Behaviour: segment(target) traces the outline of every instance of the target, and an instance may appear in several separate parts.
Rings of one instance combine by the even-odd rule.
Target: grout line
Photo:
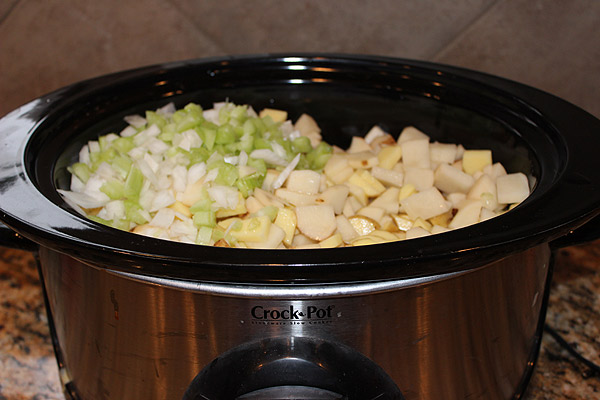
[[[15,8],[20,1],[21,0],[13,0],[12,4],[8,7],[7,11],[2,15],[0,17],[0,25],[6,20]]]
[[[499,5],[503,0],[495,0],[491,3],[472,19],[469,23],[465,24],[463,28],[455,35],[448,41],[444,44],[437,50],[432,52],[427,59],[434,61],[438,60],[440,56],[441,56],[455,43],[460,41],[472,27],[474,25],[484,17],[490,13],[492,9]]]

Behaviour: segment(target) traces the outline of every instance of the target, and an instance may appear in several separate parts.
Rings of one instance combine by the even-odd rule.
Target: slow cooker
[[[555,248],[599,237],[600,201],[599,120],[564,100],[524,85],[482,73],[444,65],[385,57],[323,54],[280,54],[200,59],[152,66],[108,75],[71,85],[26,104],[0,119],[0,218],[10,229],[2,228],[3,245],[30,247],[37,255],[60,374],[67,398],[76,399],[466,399],[520,399],[534,367],[540,344]],[[221,248],[171,242],[119,231],[86,219],[66,205],[56,189],[69,187],[68,165],[74,161],[82,144],[99,135],[124,128],[123,117],[172,102],[179,107],[192,101],[206,107],[227,99],[237,104],[286,109],[293,120],[307,112],[320,123],[325,141],[347,148],[352,136],[365,134],[374,123],[395,134],[412,124],[440,142],[462,143],[466,148],[489,148],[510,172],[525,172],[533,189],[531,195],[512,211],[478,224],[429,237],[363,247],[310,250],[264,250]]]

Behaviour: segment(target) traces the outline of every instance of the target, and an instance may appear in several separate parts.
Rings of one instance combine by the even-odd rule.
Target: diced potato
[[[448,226],[452,229],[456,229],[460,228],[477,223],[479,219],[482,207],[482,202],[478,200],[473,200],[467,199],[463,204],[454,217]]]
[[[430,168],[429,143],[428,139],[423,139],[421,140],[413,140],[401,142],[402,154],[402,158],[405,169],[412,167],[413,168]]]
[[[416,193],[416,189],[414,185],[409,183],[404,185],[403,185],[400,190],[399,197],[399,201],[401,201],[407,198],[413,194]]]
[[[429,141],[429,136],[424,133],[416,128],[412,126],[407,126],[409,127],[405,127],[399,136],[398,143],[401,143],[406,141],[419,140],[425,140]]]
[[[321,174],[315,171],[311,170],[293,170],[286,181],[286,186],[289,190],[306,194],[311,195],[317,194],[319,192],[321,181]]]
[[[421,218],[425,220],[440,214],[442,214],[450,210],[451,204],[447,201],[444,198],[437,188],[433,187],[422,192],[416,193],[401,201],[402,207],[411,219]]]
[[[189,218],[192,218],[192,214],[188,206],[187,206],[179,201],[175,201],[169,208],[170,208],[179,213]]]
[[[372,220],[377,222],[378,225],[381,226],[382,218],[386,215],[386,211],[382,208],[377,207],[371,205],[362,208],[357,211],[357,216],[363,216],[367,217]]]
[[[349,178],[348,182],[359,187],[363,189],[365,193],[368,197],[373,197],[377,196],[385,191],[385,186],[371,175],[368,170],[358,170]]]
[[[482,171],[484,167],[488,165],[492,165],[492,154],[491,150],[465,150],[462,159],[462,165],[463,169],[466,173],[471,175],[477,171]]]
[[[470,189],[474,182],[474,177],[447,164],[442,164],[435,170],[434,177],[434,185],[439,189],[447,193],[459,192],[463,193],[467,193]]]
[[[344,183],[351,177],[354,172],[354,170],[349,164],[348,160],[345,156],[333,154],[329,159],[324,168],[324,172],[328,179],[330,179],[333,183],[338,184]]]
[[[399,207],[399,199],[400,189],[395,187],[391,187],[387,189],[380,195],[371,202],[370,206],[378,207],[385,210],[387,213],[392,214],[398,213]]]
[[[316,202],[319,203],[328,204],[332,206],[336,215],[343,213],[344,206],[349,193],[349,188],[345,185],[335,185],[326,189],[317,197]]]
[[[518,203],[527,198],[530,192],[528,180],[526,175],[522,173],[512,173],[497,178],[496,181],[498,200],[499,203],[508,204]]]
[[[345,243],[349,243],[353,240],[359,236],[358,233],[348,219],[343,215],[336,216],[336,221],[337,231],[341,234],[342,238]]]
[[[499,163],[497,162],[493,164],[485,166],[483,170],[484,173],[488,174],[491,178],[495,180],[496,179],[500,176],[506,175],[507,173],[504,167]]]
[[[406,231],[406,239],[411,239],[428,236],[432,234],[431,233],[425,229],[421,227],[414,227]]]
[[[237,215],[246,214],[247,210],[245,203],[245,200],[242,194],[238,191],[238,202],[236,207],[232,209],[218,209],[215,214],[216,214],[216,218],[222,218]]]
[[[268,235],[265,241],[259,242],[253,242],[249,241],[245,242],[248,248],[273,249],[278,248],[280,244],[281,244],[285,237],[285,231],[278,226],[273,224],[270,228]]]
[[[452,204],[452,208],[456,209],[460,208],[461,203],[466,200],[466,195],[467,194],[463,193],[453,192],[455,193],[449,193],[446,197]]]
[[[447,228],[449,223],[453,216],[452,210],[447,212],[431,218],[428,220],[433,226],[437,225],[442,227]]]
[[[256,199],[265,206],[269,206],[271,205],[280,208],[284,208],[284,203],[273,194],[264,190],[259,188],[255,188],[253,194]]]
[[[275,191],[275,196],[280,199],[286,202],[295,206],[301,206],[315,204],[316,202],[316,195],[311,195],[290,190],[286,188],[281,188],[276,190]]]
[[[299,233],[294,236],[292,243],[292,248],[318,248],[320,247],[317,242],[300,233]]]
[[[357,200],[357,198],[353,196],[349,196],[346,200],[342,213],[342,214],[348,218],[355,215],[356,211],[361,208],[363,206],[359,200]]]
[[[375,230],[379,228],[378,223],[372,219],[365,216],[356,215],[352,217],[348,218],[348,220],[358,234],[361,236],[367,235]]]
[[[279,208],[274,224],[283,230],[285,234],[283,241],[287,246],[291,246],[294,236],[296,229],[297,223],[297,219],[296,214],[293,210],[286,208]]]
[[[437,234],[447,232],[451,230],[449,228],[438,225],[433,225],[431,230],[430,233],[433,234]]]
[[[268,108],[264,108],[266,109],[261,110],[259,114],[260,119],[261,118],[270,117],[274,122],[278,123],[282,123],[286,121],[287,119],[287,112],[282,110],[272,109]]]
[[[395,223],[400,231],[408,231],[413,225],[413,221],[406,214],[402,214],[400,215],[393,215],[392,217]]]
[[[186,186],[185,191],[178,196],[177,200],[186,206],[190,207],[198,201],[206,197],[206,189],[204,183],[204,179],[201,178],[194,183]]]
[[[321,141],[321,129],[313,118],[307,114],[302,114],[299,118],[294,125],[294,129],[299,131],[301,135],[309,138],[313,148],[317,146]]]
[[[388,146],[381,149],[377,155],[378,161],[378,165],[382,168],[388,169],[392,169],[400,160],[402,156],[402,147],[398,145]]]
[[[375,139],[389,135],[384,130],[379,127],[379,126],[376,125],[371,128],[367,134],[366,134],[364,139],[366,143],[371,144]]]
[[[404,183],[412,184],[419,191],[423,191],[432,187],[434,183],[434,173],[431,169],[421,168],[409,168],[405,170],[404,179]]]
[[[443,164],[452,164],[456,159],[457,145],[448,143],[442,143],[436,142],[430,144],[429,148],[430,152],[430,157],[431,163],[436,165]]]
[[[490,219],[498,215],[497,213],[491,210],[486,208],[482,208],[481,211],[479,221],[480,219],[480,222]]]
[[[320,205],[309,205],[296,207],[297,225],[298,229],[306,236],[314,240],[320,241],[327,238],[335,231],[336,227],[335,214],[333,208],[329,205],[322,204]]]
[[[349,153],[346,157],[350,166],[355,169],[369,169],[379,164],[379,160],[376,154],[371,151],[360,151],[362,152]]]
[[[273,183],[276,181],[280,174],[280,171],[278,171],[274,169],[268,169],[262,184],[261,188],[266,191],[269,192],[273,190]]]
[[[354,197],[362,206],[366,206],[368,203],[368,197],[362,187],[356,185],[346,181],[345,185],[347,186],[352,197]]]
[[[379,166],[374,166],[371,170],[371,175],[385,185],[391,186],[402,187],[404,180],[404,176],[403,172],[399,172],[394,170],[388,169],[383,168]]]
[[[482,174],[476,181],[471,188],[467,194],[467,198],[472,199],[481,200],[484,207],[490,210],[494,210],[498,208],[499,204],[497,198],[497,193],[496,184],[492,178],[486,174]]]
[[[253,196],[249,196],[246,200],[246,207],[247,211],[251,214],[256,212],[263,208],[266,205],[264,205]]]
[[[343,241],[342,236],[340,233],[336,233],[326,239],[322,240],[319,244],[321,248],[333,248],[342,246],[344,242]]]
[[[235,227],[229,231],[229,234],[239,241],[250,242],[265,242],[268,237],[270,229],[272,224],[268,216],[265,215],[251,218],[241,220],[241,229],[235,229]]]
[[[366,142],[364,138],[356,136],[353,136],[352,138],[350,147],[347,149],[347,153],[351,154],[356,153],[364,152],[368,152],[372,151],[372,149],[370,145]]]

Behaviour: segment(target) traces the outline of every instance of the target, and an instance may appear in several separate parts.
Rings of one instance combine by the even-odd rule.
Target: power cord
[[[600,365],[596,364],[588,359],[582,355],[569,343],[554,329],[547,324],[544,324],[544,331],[551,335],[554,340],[569,353],[576,359],[582,363],[591,370],[594,375],[600,376]]]

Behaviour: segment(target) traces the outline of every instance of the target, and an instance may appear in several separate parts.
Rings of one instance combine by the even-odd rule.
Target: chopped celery
[[[141,189],[144,181],[144,177],[142,173],[136,166],[132,165],[125,181],[123,192],[124,197],[130,200],[138,201]]]
[[[92,172],[88,165],[84,163],[76,163],[67,168],[68,171],[73,174],[79,179],[83,182],[86,183],[90,177],[92,173]]]
[[[143,208],[137,203],[129,200],[125,200],[124,202],[126,218],[131,221],[139,225],[145,224],[145,223],[149,222],[147,216],[144,212]]]
[[[100,190],[113,200],[123,199],[124,194],[124,187],[123,183],[116,179],[112,179],[105,182],[100,188]]]
[[[216,215],[214,211],[210,210],[204,211],[199,211],[193,214],[193,222],[196,227],[204,226],[213,227],[216,225]]]
[[[265,174],[254,173],[254,174],[238,179],[235,184],[238,189],[242,194],[244,198],[247,198],[252,191],[257,187],[261,187],[265,178]]]
[[[234,143],[237,138],[234,129],[229,125],[223,125],[218,128],[216,136],[215,143],[220,144],[227,144]]]
[[[309,138],[305,136],[300,136],[292,140],[292,150],[296,153],[307,153],[311,151],[313,149]]]
[[[112,146],[120,153],[125,154],[135,147],[134,140],[133,142],[133,137],[119,137],[112,142]]]
[[[196,238],[196,242],[197,244],[206,245],[211,245],[212,243],[213,228],[206,226],[202,226],[198,228],[198,233]]]
[[[154,111],[146,111],[145,116],[148,126],[150,126],[154,124],[158,126],[162,130],[165,126],[167,123],[167,119],[163,116]]]

